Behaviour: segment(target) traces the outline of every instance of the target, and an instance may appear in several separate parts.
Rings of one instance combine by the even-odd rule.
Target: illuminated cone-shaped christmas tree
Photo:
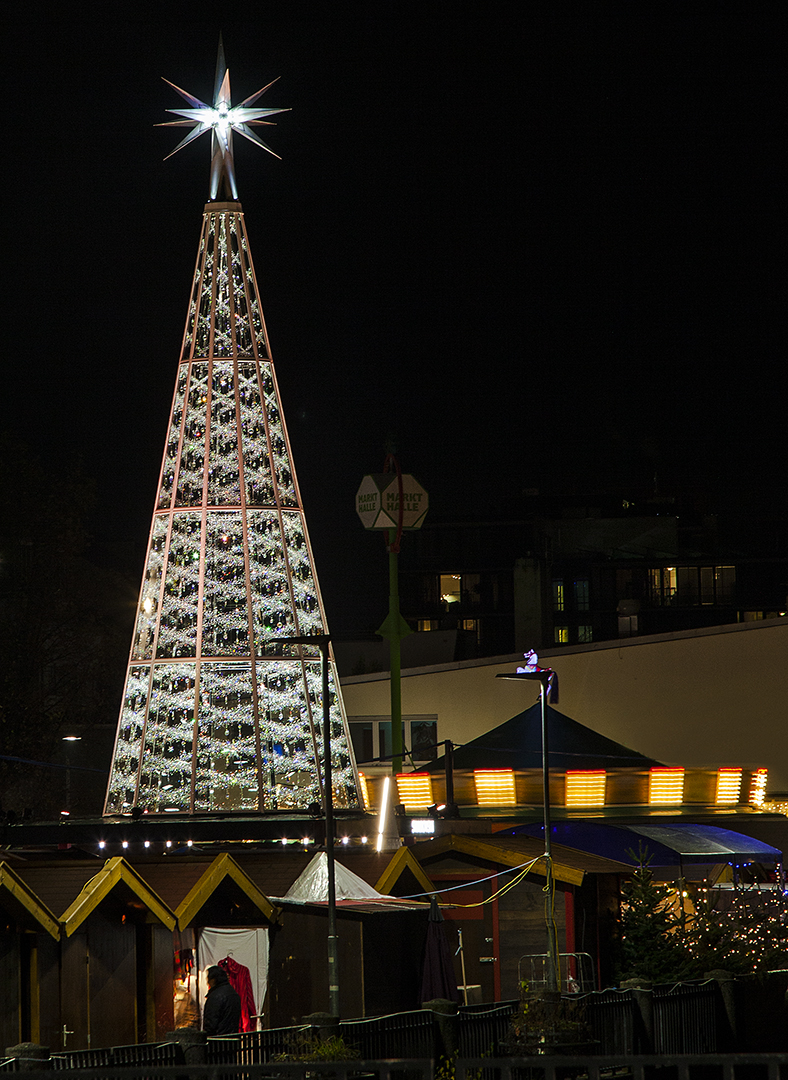
[[[272,639],[326,634],[326,627],[264,323],[241,206],[237,201],[232,150],[233,129],[264,146],[248,125],[279,109],[251,108],[258,94],[232,109],[228,77],[221,49],[213,107],[179,91],[193,107],[178,112],[187,119],[175,122],[192,128],[181,147],[206,130],[212,133],[211,201],[206,205],[195,274],[104,812],[122,813],[138,807],[150,813],[304,809],[321,798],[323,749],[321,653],[317,645],[278,644]],[[357,776],[334,664],[329,672],[333,796],[336,807],[358,806]],[[216,201],[221,186],[229,201]]]

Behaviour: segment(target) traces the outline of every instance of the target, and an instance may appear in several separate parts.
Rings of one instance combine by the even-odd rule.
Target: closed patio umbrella
[[[430,907],[425,945],[420,1003],[440,998],[456,1002],[461,1001],[454,969],[453,960],[445,932],[443,917],[435,897],[433,896]]]

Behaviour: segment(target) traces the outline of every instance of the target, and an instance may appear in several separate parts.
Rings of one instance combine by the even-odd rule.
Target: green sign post
[[[395,471],[367,475],[363,479],[356,495],[356,510],[366,529],[387,530],[387,548],[389,555],[389,612],[377,633],[390,642],[392,754],[392,774],[402,772],[403,741],[402,735],[401,680],[401,658],[400,641],[412,632],[399,611],[398,562],[402,530],[420,528],[428,510],[428,497],[426,492],[410,474],[402,474],[393,455],[387,455],[386,468],[393,467]]]

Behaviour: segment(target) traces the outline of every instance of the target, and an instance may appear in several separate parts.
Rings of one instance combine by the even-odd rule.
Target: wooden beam
[[[13,899],[15,910],[10,913],[15,914],[20,907],[57,942],[60,938],[60,928],[56,917],[50,910],[17,875],[6,862],[0,862],[0,907],[4,907],[2,896],[4,890]]]

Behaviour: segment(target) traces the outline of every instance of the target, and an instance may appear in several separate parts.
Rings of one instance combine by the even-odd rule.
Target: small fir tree
[[[654,882],[647,851],[641,847],[636,857],[639,864],[631,879],[622,886],[622,903],[618,965],[619,981],[635,979],[651,983],[669,982],[688,977],[693,960],[686,947],[680,919],[672,911],[669,888]]]

